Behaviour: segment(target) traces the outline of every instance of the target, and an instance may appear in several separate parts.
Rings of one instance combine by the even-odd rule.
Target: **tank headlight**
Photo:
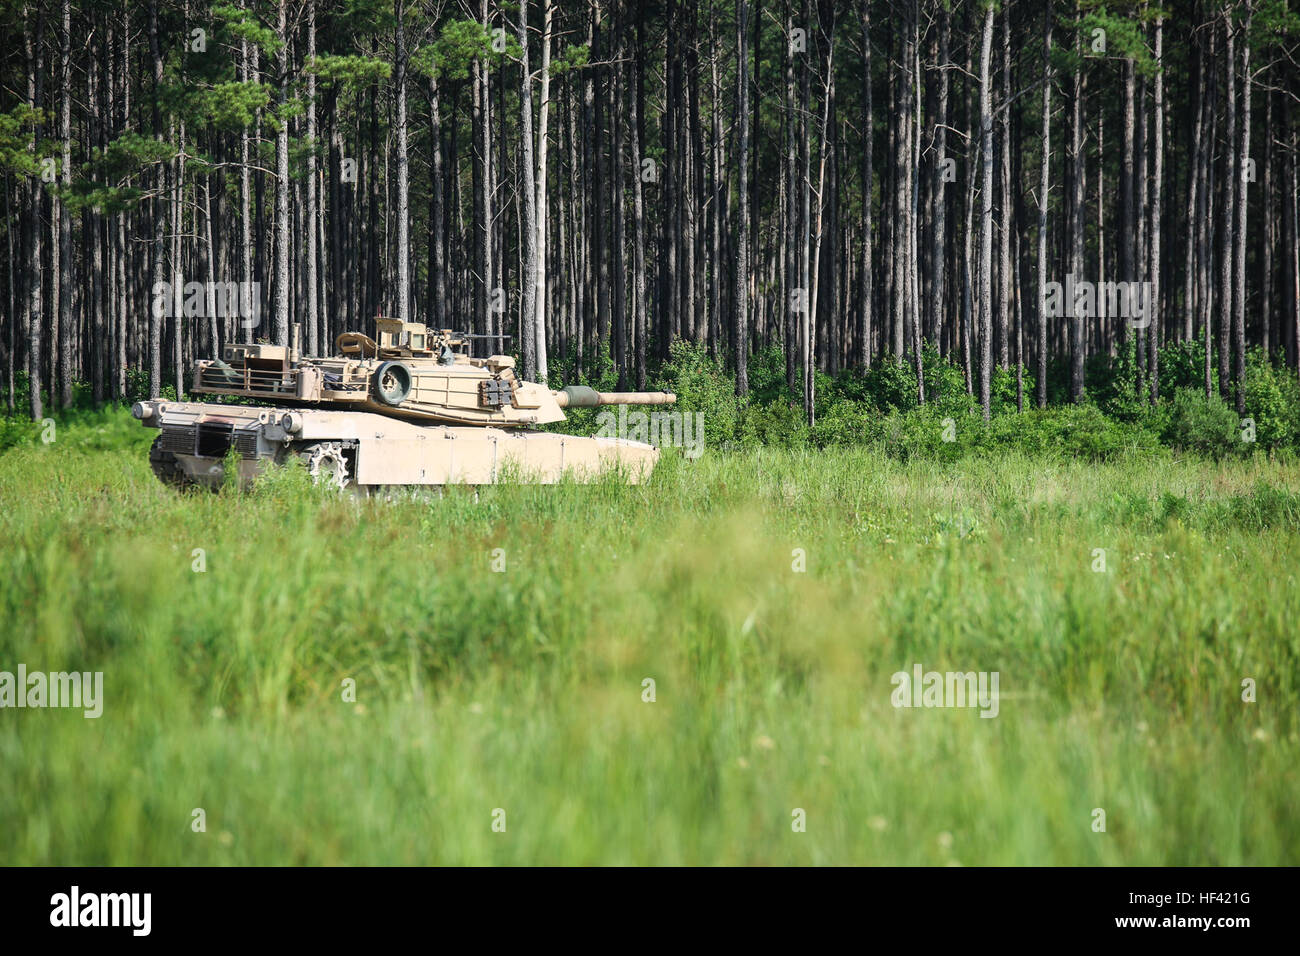
[[[302,425],[301,415],[290,412],[283,415],[280,422],[282,428],[285,432],[293,434],[300,432]]]

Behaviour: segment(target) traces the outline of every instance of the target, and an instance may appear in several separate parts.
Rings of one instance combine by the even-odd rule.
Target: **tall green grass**
[[[106,706],[98,721],[64,710],[0,710],[0,862],[38,864],[528,864],[545,863],[1264,864],[1300,862],[1297,705],[1300,701],[1300,468],[1257,457],[1218,464],[1166,457],[1095,464],[1003,453],[956,462],[899,461],[872,449],[715,451],[692,463],[669,451],[647,485],[504,486],[380,500],[339,499],[284,471],[247,493],[177,493],[156,483],[146,463],[150,433],[111,416],[0,456],[0,669],[104,671]],[[1002,700],[996,720],[969,709],[894,709],[890,676],[917,663],[933,671],[999,671]],[[1257,681],[1257,702],[1241,701],[1243,678]],[[807,832],[791,831],[793,809],[806,810]],[[191,829],[195,807],[206,811],[206,833]],[[1093,832],[1093,809],[1106,811],[1106,833]],[[1094,549],[1105,549],[1107,572],[1094,573]],[[505,809],[505,833],[492,831],[495,809]],[[493,572],[494,549],[504,549],[505,572]],[[342,699],[347,678],[355,681],[357,703]]]

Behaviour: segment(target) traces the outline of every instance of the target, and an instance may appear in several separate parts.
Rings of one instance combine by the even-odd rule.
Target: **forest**
[[[107,2],[5,2],[0,118],[4,229],[1,344],[8,411],[40,420],[50,409],[186,392],[189,365],[234,341],[298,342],[307,354],[329,354],[336,336],[386,315],[487,336],[485,350],[516,354],[525,378],[547,382],[607,379],[639,390],[682,342],[719,364],[743,401],[756,356],[784,366],[783,398],[813,424],[819,387],[891,365],[905,370],[911,405],[931,398],[926,369],[951,369],[987,419],[999,393],[1018,409],[1087,401],[1099,375],[1131,403],[1155,405],[1172,384],[1195,387],[1246,413],[1247,358],[1296,379],[1300,299],[1297,168],[1300,21],[1284,0],[1155,3],[788,0],[784,2],[453,2],[270,0]]]

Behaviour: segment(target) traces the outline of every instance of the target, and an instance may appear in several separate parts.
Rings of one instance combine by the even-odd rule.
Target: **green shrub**
[[[0,454],[16,446],[38,442],[42,426],[39,422],[33,422],[23,418],[13,417],[0,420]]]
[[[824,413],[816,417],[814,426],[805,429],[807,441],[818,447],[870,444],[881,436],[879,418],[868,403],[849,400],[840,400],[831,405]]]
[[[742,403],[735,394],[735,378],[707,355],[707,350],[700,345],[678,341],[671,346],[669,360],[663,366],[657,380],[660,387],[677,395],[677,408],[683,412],[702,412],[704,416],[705,439],[711,448],[737,440]]]
[[[786,361],[784,353],[778,346],[772,345],[751,356],[748,367],[749,397],[751,402],[758,403],[799,400],[799,391],[787,388],[786,377]]]
[[[1276,368],[1259,347],[1248,350],[1247,358],[1245,397],[1246,414],[1254,420],[1256,443],[1265,448],[1294,447],[1300,444],[1300,383],[1291,371]]]
[[[116,404],[109,404],[99,409],[75,408],[68,410],[50,410],[42,422],[33,422],[21,416],[0,419],[0,454],[18,445],[40,445],[48,442],[60,450],[73,449],[90,452],[103,452],[140,445],[147,447],[157,433],[143,427],[129,415],[124,407]]]
[[[1206,398],[1202,392],[1188,387],[1175,391],[1162,439],[1175,449],[1195,451],[1218,459],[1230,453],[1241,450],[1238,419],[1235,411],[1216,395]]]
[[[985,427],[979,416],[956,416],[933,404],[921,408],[891,414],[884,420],[880,442],[885,453],[901,461],[917,459],[955,460],[977,445]]]
[[[970,409],[979,407],[977,399],[968,393],[963,369],[957,363],[939,355],[935,348],[927,346],[922,354],[925,378],[925,394],[927,405],[934,405],[950,416],[959,417],[968,413]],[[1012,385],[1014,397],[1014,379]]]
[[[767,445],[783,447],[792,447],[805,444],[809,441],[809,431],[801,405],[783,400],[762,404],[748,404],[742,407],[738,422],[736,439],[744,445]]]
[[[1159,350],[1159,372],[1161,393],[1173,396],[1179,388],[1204,389],[1204,335],[1192,340],[1170,341]],[[1213,385],[1217,385],[1217,364],[1212,358],[1211,376]]]
[[[880,361],[863,376],[866,395],[875,406],[883,410],[904,410],[917,407],[917,389],[915,372],[909,363],[885,359]]]
[[[990,406],[993,414],[1008,412],[1014,413],[1018,410],[1017,399],[1016,367],[999,367],[994,370],[990,380]],[[1025,407],[1033,406],[1035,385],[1033,377],[1026,368],[1022,376],[1022,391]]]
[[[1123,423],[1110,418],[1094,405],[1083,404],[998,416],[992,419],[989,428],[992,447],[1013,448],[1029,454],[1066,456],[1096,461],[1106,461],[1131,453],[1154,453],[1159,447],[1158,435],[1135,423]]]

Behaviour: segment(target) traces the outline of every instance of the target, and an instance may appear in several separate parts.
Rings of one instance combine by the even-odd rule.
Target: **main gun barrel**
[[[674,393],[658,392],[598,392],[586,386],[567,386],[562,389],[552,392],[560,408],[586,408],[607,405],[665,405],[675,403],[676,397]]]

